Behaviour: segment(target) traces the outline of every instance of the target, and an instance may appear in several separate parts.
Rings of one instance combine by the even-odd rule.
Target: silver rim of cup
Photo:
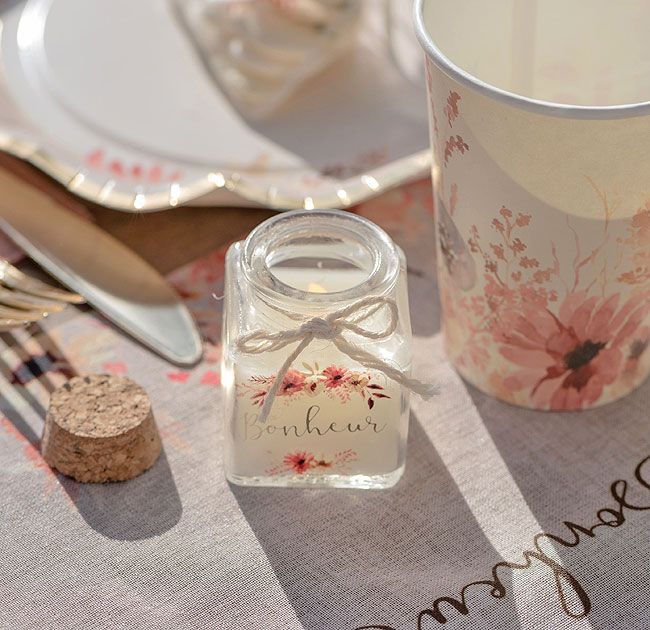
[[[414,0],[414,26],[417,38],[428,57],[433,61],[440,70],[459,83],[483,95],[507,105],[542,115],[580,119],[612,119],[629,118],[650,114],[650,101],[618,105],[598,106],[571,105],[529,98],[497,87],[483,81],[454,64],[436,45],[426,29],[424,17],[424,5],[436,0]]]

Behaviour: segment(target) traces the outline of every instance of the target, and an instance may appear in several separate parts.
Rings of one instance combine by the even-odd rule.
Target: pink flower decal
[[[304,451],[300,451],[295,453],[286,455],[284,458],[284,462],[287,471],[293,471],[299,474],[302,474],[309,469],[315,466],[316,462],[313,454]]]
[[[619,375],[630,342],[637,336],[650,307],[641,295],[631,298],[619,309],[620,294],[614,294],[603,300],[595,296],[587,297],[586,291],[567,294],[556,316],[547,309],[525,308],[515,321],[512,332],[504,336],[506,342],[498,349],[504,357],[522,368],[504,379],[505,388],[514,391],[531,388],[531,399],[539,408],[562,409],[577,409],[597,403],[605,386],[613,383]]]
[[[265,471],[268,475],[276,475],[290,473],[297,473],[301,475],[307,472],[311,475],[326,474],[333,472],[339,473],[344,472],[348,472],[353,464],[358,461],[357,452],[351,449],[348,449],[327,455],[323,453],[318,456],[305,451],[299,451],[286,454],[281,463]]]
[[[350,371],[343,367],[331,366],[323,370],[322,375],[324,378],[325,387],[329,389],[336,388],[346,384],[345,383],[350,379],[351,375]]]
[[[301,391],[305,385],[305,375],[295,370],[289,370],[286,375],[281,386],[277,392],[277,396],[291,396]]]
[[[295,399],[303,396],[310,397],[324,396],[330,399],[337,399],[344,404],[351,400],[352,395],[364,399],[371,410],[374,406],[376,399],[390,399],[390,395],[384,393],[384,387],[375,382],[381,377],[369,371],[353,372],[344,367],[332,365],[321,370],[317,363],[313,365],[303,363],[305,371],[292,370],[288,371],[277,394],[278,398],[283,396],[285,404],[291,404]],[[246,396],[254,406],[262,407],[273,382],[277,376],[255,375],[236,385],[239,397]]]

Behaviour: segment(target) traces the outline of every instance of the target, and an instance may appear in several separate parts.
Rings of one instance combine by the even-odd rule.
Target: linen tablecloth
[[[0,627],[8,629],[88,629],[351,630],[358,628],[410,630],[446,627],[457,629],[650,629],[650,447],[648,431],[649,382],[618,403],[585,412],[547,413],[516,408],[487,397],[464,382],[449,364],[443,352],[435,276],[432,201],[429,182],[420,182],[388,193],[355,209],[384,227],[407,253],[415,352],[414,376],[441,384],[442,394],[428,403],[413,397],[406,472],[395,488],[385,491],[317,490],[243,488],[227,484],[222,471],[221,397],[219,388],[220,308],[209,296],[221,289],[225,249],[172,273],[170,279],[191,306],[206,339],[206,358],[193,370],[176,369],[122,334],[92,309],[70,309],[26,330],[0,336]],[[86,372],[124,374],[143,385],[151,396],[165,451],[152,469],[131,481],[104,485],[78,484],[49,469],[38,450],[49,393],[72,374]]]

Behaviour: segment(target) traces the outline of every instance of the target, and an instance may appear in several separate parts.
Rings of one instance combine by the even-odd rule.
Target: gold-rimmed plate
[[[2,25],[2,80],[0,84],[0,148],[33,163],[80,196],[110,207],[132,211],[156,210],[187,203],[257,203],[277,208],[345,207],[427,172],[430,164],[422,60],[411,29],[410,3],[397,0],[367,0],[356,49],[303,87],[281,111],[262,123],[245,120],[208,77],[186,32],[179,23],[172,5],[160,0],[19,0],[0,6]]]

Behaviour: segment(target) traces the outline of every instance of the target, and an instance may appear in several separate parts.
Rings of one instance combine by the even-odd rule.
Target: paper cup
[[[547,0],[543,2],[510,0],[415,0],[415,27],[426,54],[438,243],[438,271],[446,352],[460,373],[482,391],[515,404],[540,409],[581,409],[608,403],[632,391],[650,371],[650,142],[650,2],[613,3],[602,0]]]

